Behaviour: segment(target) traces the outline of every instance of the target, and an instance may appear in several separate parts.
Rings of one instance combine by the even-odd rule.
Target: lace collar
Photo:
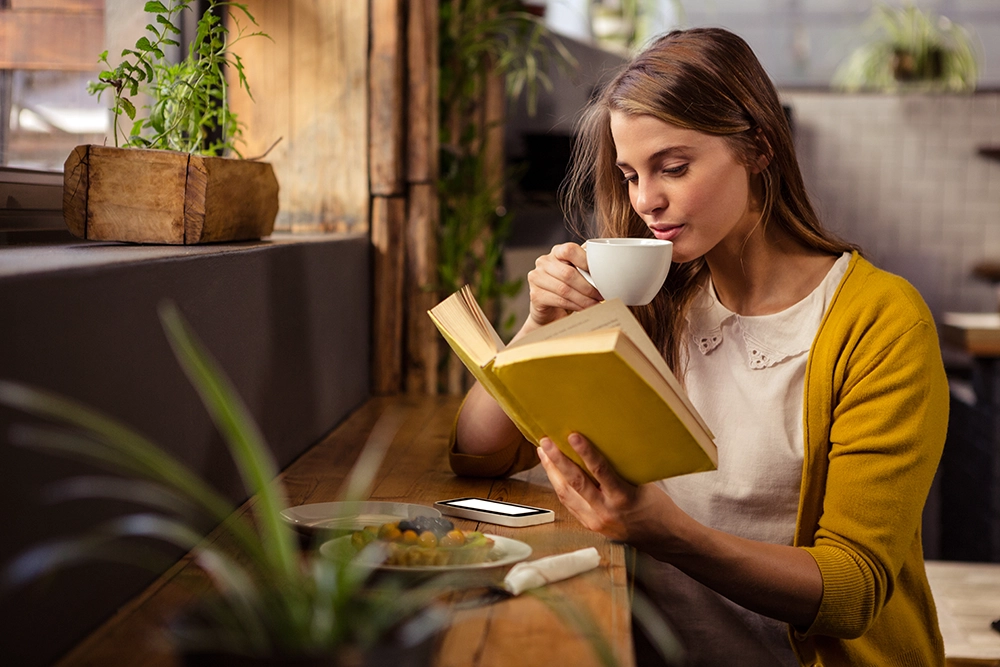
[[[719,302],[711,278],[695,299],[687,316],[688,328],[695,347],[705,356],[722,344],[724,330],[740,339],[745,349],[748,366],[752,369],[768,368],[786,359],[808,352],[829,302],[847,268],[850,255],[846,253],[835,264],[821,283],[804,299],[785,310],[774,314],[759,316],[742,316],[734,313]]]

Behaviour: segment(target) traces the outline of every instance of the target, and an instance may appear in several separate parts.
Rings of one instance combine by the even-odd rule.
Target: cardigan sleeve
[[[944,446],[949,406],[948,386],[934,324],[921,300],[918,305],[925,313],[915,318],[912,311],[890,306],[870,318],[861,317],[842,326],[850,332],[833,368],[832,400],[826,472],[821,511],[811,545],[804,546],[820,567],[824,589],[817,617],[803,635],[823,635],[845,638],[859,637],[870,628],[894,592],[901,570],[919,547],[921,515]]]
[[[449,444],[449,462],[453,472],[461,476],[486,477],[506,477],[530,468],[539,463],[535,446],[524,438],[506,448],[485,456],[467,454],[456,451],[458,415],[464,406],[464,400],[457,413],[451,429]]]

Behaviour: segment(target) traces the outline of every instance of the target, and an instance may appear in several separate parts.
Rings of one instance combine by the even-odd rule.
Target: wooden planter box
[[[172,244],[191,244],[257,239],[271,235],[278,209],[278,183],[270,163],[193,155],[173,151],[114,148],[94,145],[77,146],[65,161],[63,203],[63,213],[68,228],[76,237],[92,240]]]

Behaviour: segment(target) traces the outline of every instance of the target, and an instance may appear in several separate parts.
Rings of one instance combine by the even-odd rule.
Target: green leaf
[[[181,30],[176,26],[166,17],[161,15],[156,15],[156,21],[162,25],[163,25],[165,29],[177,35],[181,34]]]
[[[154,48],[147,37],[144,36],[139,38],[135,44],[136,48],[144,52],[148,52],[153,50]]]
[[[136,111],[135,107],[131,101],[127,98],[120,98],[120,104],[122,109],[131,120],[135,120]]]
[[[168,8],[162,4],[159,0],[150,0],[146,2],[144,8],[144,12],[151,13],[165,13],[169,12]]]
[[[264,439],[249,410],[224,374],[191,331],[174,303],[166,302],[159,307],[160,318],[176,357],[201,397],[217,427],[225,438],[249,493],[258,495],[259,501],[253,506],[263,534],[263,545],[272,567],[289,581],[294,580],[299,572],[295,537],[280,515],[287,505],[282,486],[274,483],[278,475],[277,465],[271,453],[264,444]]]

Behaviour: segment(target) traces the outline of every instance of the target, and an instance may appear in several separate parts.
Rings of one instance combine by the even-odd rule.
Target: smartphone
[[[546,523],[554,521],[554,511],[547,509],[474,497],[465,497],[435,502],[434,507],[443,514],[505,526],[520,527]]]

